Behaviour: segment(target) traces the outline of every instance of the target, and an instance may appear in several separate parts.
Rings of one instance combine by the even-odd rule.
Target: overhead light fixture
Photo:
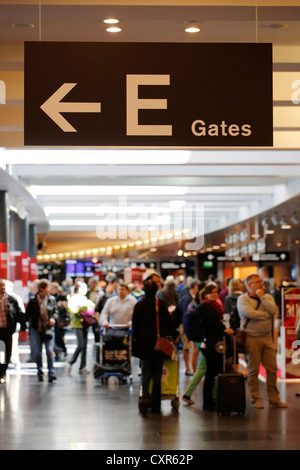
[[[275,232],[275,231],[271,229],[267,229],[265,232],[265,234],[270,235],[274,234]]]
[[[271,217],[271,221],[273,225],[277,226],[278,224],[277,216],[277,212],[275,212]]]
[[[177,153],[169,150],[139,150],[135,152],[126,150],[82,150],[84,149],[70,151],[70,150],[38,150],[33,149],[17,150],[8,150],[0,147],[0,159],[2,165],[23,164],[25,160],[27,164],[39,164],[42,158],[43,164],[50,164],[61,165],[72,164],[76,161],[76,165],[99,164],[99,161],[109,161],[110,165],[131,165],[135,164],[142,165],[165,165],[184,164],[189,162],[191,158],[191,152],[182,150]]]
[[[174,209],[179,209],[185,206],[186,202],[185,200],[170,200],[168,203],[171,208]]]
[[[187,28],[186,27],[185,32],[190,33],[195,33],[200,32],[200,28],[193,26],[191,26]]]
[[[186,26],[185,28],[185,32],[190,33],[195,33],[200,32],[200,29],[198,25],[198,21],[196,20],[185,21]]]
[[[294,225],[298,225],[299,222],[297,218],[296,219],[296,214],[298,213],[294,212],[290,219],[291,221]]]
[[[34,24],[28,23],[15,23],[11,25],[13,26],[11,27],[18,28],[34,28]]]
[[[284,23],[273,23],[275,24],[270,24],[267,26],[271,29],[283,29],[288,28],[288,24]]]
[[[105,23],[108,24],[118,24],[119,22],[119,20],[115,18],[108,18],[102,21]]]
[[[280,221],[281,228],[286,230],[287,229],[291,229],[291,225],[287,223],[285,216],[282,216],[281,220]]]
[[[115,219],[111,218],[101,219],[94,218],[95,219],[50,219],[49,222],[50,226],[110,226],[114,227],[123,225],[126,226],[148,226],[149,220],[147,219],[126,219]],[[170,216],[159,216],[154,219],[150,220],[152,224],[157,226],[161,224],[170,224]]]
[[[28,213],[22,201],[19,197],[16,197],[13,202],[9,204],[9,210],[17,214],[18,216],[21,220],[25,220],[28,216]]]
[[[54,195],[73,196],[88,195],[92,196],[99,195],[103,195],[107,196],[111,195],[115,196],[144,195],[150,196],[157,195],[182,195],[188,193],[188,187],[174,186],[170,187],[166,186],[126,186],[118,185],[120,186],[112,185],[79,186],[75,185],[74,186],[66,185],[33,185],[28,188],[33,197],[44,195]]]
[[[117,32],[120,32],[121,30],[121,28],[120,27],[112,26],[105,29],[107,30],[105,31],[115,33]]]
[[[199,33],[200,30],[199,25],[199,21],[197,20],[189,20],[184,22],[186,26],[184,30],[185,30],[186,33]]]

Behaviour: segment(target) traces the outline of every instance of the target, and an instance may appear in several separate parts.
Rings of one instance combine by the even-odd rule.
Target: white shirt
[[[113,324],[126,324],[132,321],[134,307],[137,301],[132,295],[128,294],[123,301],[117,296],[112,297],[107,300],[101,313],[100,318],[100,326],[106,323]]]

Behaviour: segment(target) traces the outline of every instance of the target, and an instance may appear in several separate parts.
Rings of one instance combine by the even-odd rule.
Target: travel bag
[[[217,390],[216,409],[218,414],[223,416],[234,412],[238,413],[240,415],[244,415],[246,408],[246,403],[245,380],[243,374],[234,371],[226,372],[226,346],[225,335],[223,341],[223,372],[217,376]],[[236,363],[236,340],[234,334],[234,350],[233,354],[234,360],[234,370]]]

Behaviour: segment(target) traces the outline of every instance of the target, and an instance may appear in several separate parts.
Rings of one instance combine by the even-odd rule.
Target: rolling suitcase
[[[225,415],[234,412],[244,415],[246,408],[245,380],[242,374],[234,371],[230,372],[226,372],[226,343],[224,335],[223,344],[223,372],[217,376],[217,390],[216,409],[218,414]],[[235,334],[234,337],[234,367],[236,364],[236,347]]]

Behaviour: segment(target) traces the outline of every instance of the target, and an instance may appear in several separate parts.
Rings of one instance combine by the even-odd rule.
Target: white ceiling
[[[22,185],[23,202],[29,213],[30,221],[38,224],[40,240],[44,242],[43,254],[83,250],[124,244],[117,233],[116,239],[109,239],[113,232],[107,232],[107,240],[100,240],[95,225],[91,225],[89,221],[99,221],[99,206],[138,205],[147,212],[152,205],[165,211],[170,207],[169,201],[186,200],[186,207],[192,208],[191,226],[195,226],[195,208],[204,206],[205,246],[221,242],[209,234],[237,223],[273,212],[273,207],[280,205],[279,212],[297,213],[300,176],[300,107],[291,101],[291,84],[300,78],[300,1],[196,1],[134,2],[82,1],[0,1],[0,79],[7,83],[7,103],[0,106],[0,163],[3,170],[0,176],[0,189],[7,189],[7,174],[14,178],[10,191],[12,200],[16,192],[15,181]],[[274,148],[270,149],[125,150],[83,149],[25,149],[23,143],[24,54],[23,49],[24,41],[41,41],[197,42],[273,42],[274,68]],[[116,34],[106,32],[103,20],[108,17],[119,17],[122,31]],[[185,24],[192,21],[199,23],[201,31],[194,36],[184,32]],[[153,245],[165,245],[166,239],[134,247],[146,250]],[[34,202],[24,192],[26,187],[36,196],[37,206],[33,211]],[[294,239],[300,238],[298,227],[292,230]],[[49,232],[44,228],[48,218],[50,224]],[[60,213],[55,213],[54,207],[60,207]],[[86,220],[83,226],[75,220]],[[45,216],[41,208],[48,208]],[[66,185],[72,194],[66,194]],[[78,208],[73,211],[65,206]],[[166,226],[163,235],[169,232]]]

